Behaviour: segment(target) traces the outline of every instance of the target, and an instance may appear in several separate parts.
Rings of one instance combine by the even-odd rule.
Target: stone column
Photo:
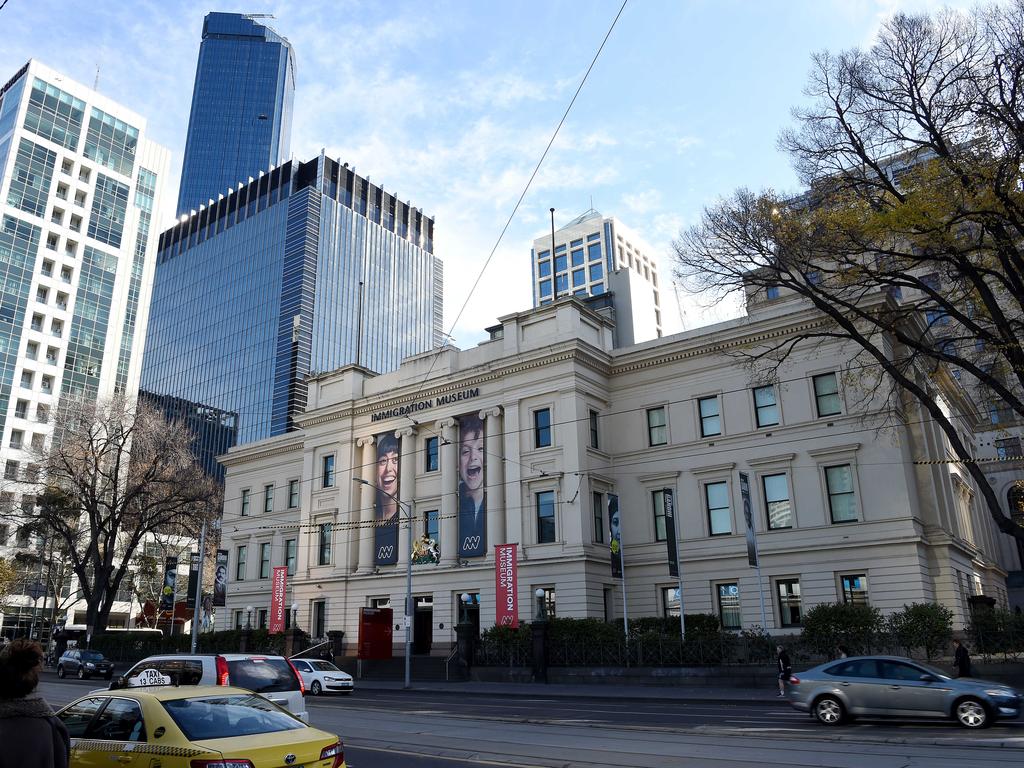
[[[437,422],[437,429],[440,436],[440,459],[442,479],[442,491],[440,515],[440,550],[441,557],[440,566],[454,566],[458,559],[459,543],[457,539],[458,535],[458,471],[457,438],[454,419],[448,418]]]
[[[506,531],[505,502],[504,441],[501,406],[481,411],[479,415],[485,426],[486,483],[485,488],[488,531],[488,557],[493,550],[494,545],[506,543],[510,540]]]
[[[399,511],[400,520],[398,542],[398,567],[404,570],[411,555],[413,537],[417,535],[416,509],[414,504],[415,492],[415,472],[417,455],[416,430],[413,426],[396,430],[395,435],[401,442],[399,497],[403,503]]]
[[[360,525],[358,529],[358,554],[357,573],[362,574],[372,573],[374,566],[374,550],[375,530],[373,526],[375,519],[374,507],[376,494],[374,485],[359,484],[358,504]],[[357,476],[372,483],[375,479],[376,456],[373,436],[357,438],[357,447],[361,448],[360,466],[357,470]]]

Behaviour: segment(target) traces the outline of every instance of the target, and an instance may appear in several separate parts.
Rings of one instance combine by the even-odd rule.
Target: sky
[[[147,136],[172,151],[171,207],[176,198],[203,18],[211,10],[273,15],[264,21],[293,43],[297,75],[291,152],[299,160],[313,159],[321,149],[435,218],[435,253],[444,260],[445,329],[460,348],[478,343],[499,317],[531,308],[529,247],[550,228],[550,207],[558,227],[592,207],[636,231],[659,260],[662,286],[671,285],[671,243],[682,228],[697,222],[704,208],[739,187],[796,191],[796,176],[775,144],[780,131],[792,124],[791,109],[801,103],[812,52],[869,45],[882,22],[895,11],[936,10],[932,0],[629,0],[507,232],[502,231],[556,127],[621,6],[623,0],[302,0],[247,0],[242,6],[183,0],[0,0],[0,83],[32,57],[89,86],[98,75],[98,90],[148,119]],[[735,315],[738,309],[663,288],[663,316],[667,334]]]

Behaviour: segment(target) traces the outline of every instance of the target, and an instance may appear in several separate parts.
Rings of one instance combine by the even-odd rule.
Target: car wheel
[[[65,674],[66,674],[63,666],[62,665],[58,665],[57,670],[57,676],[62,679],[65,678]]]
[[[77,672],[77,675],[78,679],[83,680],[87,677],[83,668],[79,668]]]
[[[846,716],[845,709],[841,701],[833,696],[823,696],[814,703],[813,710],[814,716],[819,723],[832,726],[839,725],[843,722]]]
[[[322,687],[319,681],[313,681],[310,686],[310,691],[311,695],[315,696],[319,696],[322,692]]]
[[[964,727],[974,729],[987,727],[991,722],[991,717],[987,708],[984,703],[974,698],[964,698],[957,702],[954,709],[954,714],[955,718],[960,725]]]

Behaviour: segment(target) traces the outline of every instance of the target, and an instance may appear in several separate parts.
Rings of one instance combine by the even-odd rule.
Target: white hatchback
[[[328,661],[309,659],[294,658],[290,661],[299,673],[306,689],[312,695],[319,695],[324,692],[350,694],[354,689],[354,684],[352,676],[339,669],[336,665]]]

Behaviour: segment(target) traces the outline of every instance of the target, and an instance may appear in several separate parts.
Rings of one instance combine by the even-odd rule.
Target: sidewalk
[[[452,682],[425,680],[418,682],[413,678],[411,685],[412,691],[461,695],[483,695],[507,697],[550,698],[586,698],[624,700],[658,700],[680,702],[774,706],[786,704],[787,700],[776,697],[777,687],[725,687],[674,685],[649,686],[602,684],[564,684],[477,682]],[[360,690],[403,691],[403,682],[399,680],[362,680],[356,680],[356,693]]]

